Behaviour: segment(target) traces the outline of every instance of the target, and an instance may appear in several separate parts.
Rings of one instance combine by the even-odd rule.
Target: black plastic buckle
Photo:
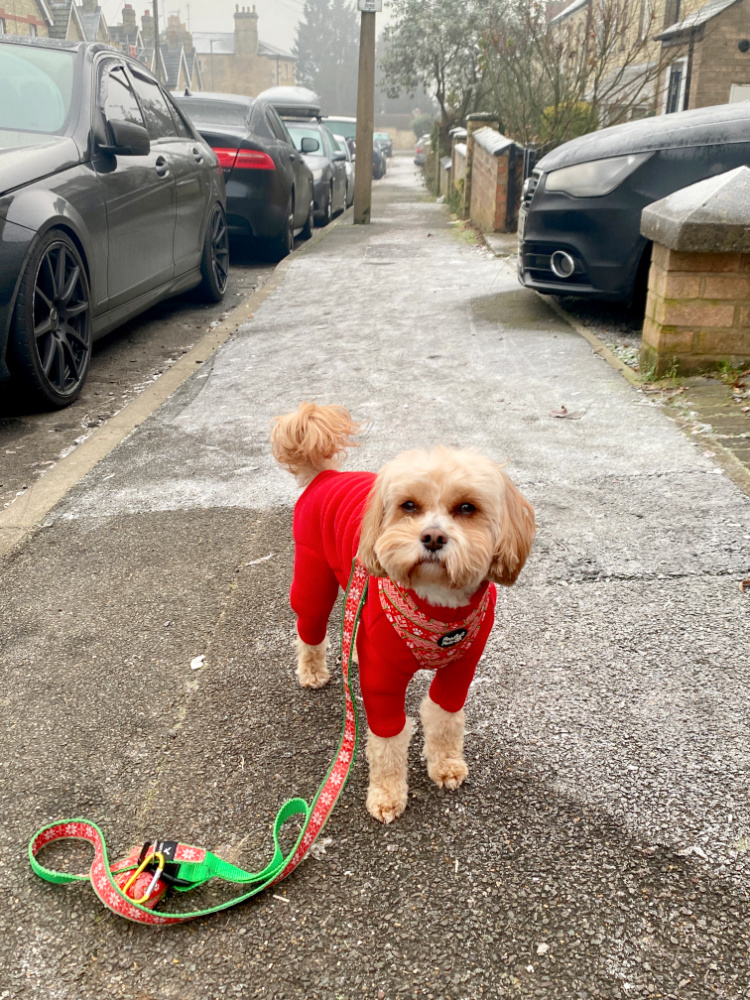
[[[171,841],[147,840],[143,845],[140,852],[138,861],[140,865],[148,854],[152,852],[162,854],[166,862],[160,874],[161,880],[170,886],[186,888],[192,886],[193,882],[178,877],[176,873],[179,869],[180,863],[173,861],[179,842]],[[156,870],[157,862],[153,861],[146,865],[146,870]]]

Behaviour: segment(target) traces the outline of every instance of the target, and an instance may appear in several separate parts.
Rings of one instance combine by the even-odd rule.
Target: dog
[[[433,669],[436,674],[420,708],[428,775],[440,788],[457,789],[469,774],[463,754],[466,696],[495,618],[496,584],[512,586],[528,558],[535,532],[534,510],[498,464],[478,452],[441,447],[403,452],[375,473],[338,471],[360,428],[344,407],[303,402],[297,411],[274,419],[270,438],[275,459],[295,475],[303,491],[296,504],[293,521],[295,560],[290,602],[297,619],[297,676],[302,687],[321,688],[330,678],[326,660],[328,620],[339,591],[346,588],[355,556],[369,573],[369,587],[356,638],[361,690],[368,723],[366,754],[370,769],[366,808],[375,819],[388,824],[404,812],[408,798],[407,755],[414,722],[404,714],[407,683],[419,669]]]

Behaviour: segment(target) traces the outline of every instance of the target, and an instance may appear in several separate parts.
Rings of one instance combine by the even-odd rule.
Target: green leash
[[[273,825],[273,857],[260,872],[247,872],[204,849],[175,841],[148,841],[140,848],[135,847],[126,858],[114,863],[109,860],[104,836],[96,824],[84,819],[72,819],[46,826],[37,831],[29,845],[29,859],[33,871],[43,880],[60,885],[89,880],[99,898],[110,910],[132,921],[149,925],[175,924],[215,913],[241,903],[288,876],[306,856],[333,809],[344,787],[354,761],[357,737],[357,714],[350,687],[350,671],[354,638],[367,591],[368,572],[355,560],[346,592],[342,617],[342,669],[345,705],[342,735],[336,755],[311,804],[300,798],[290,799],[280,808]],[[189,891],[215,878],[248,887],[241,895],[206,909],[176,914],[162,911],[155,908],[170,887],[179,892]],[[64,839],[84,839],[94,846],[94,860],[88,874],[69,874],[44,867],[36,857],[45,845]],[[281,828],[293,817],[302,817],[302,827],[294,846],[285,856],[279,844]]]

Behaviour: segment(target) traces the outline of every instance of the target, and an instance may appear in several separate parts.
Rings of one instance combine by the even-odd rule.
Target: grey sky
[[[304,8],[304,0],[254,0],[259,19],[259,34],[262,41],[291,51],[296,38],[296,28]],[[230,0],[221,0],[221,4],[213,0],[160,0],[160,16],[165,18],[167,14],[179,12],[183,21],[189,20],[192,30],[209,31],[232,31],[235,3]],[[123,0],[100,0],[107,21],[111,24],[120,23]],[[139,21],[146,8],[151,6],[152,0],[129,0],[135,9]],[[377,16],[378,28],[382,29],[389,17],[386,10]],[[253,0],[243,0],[241,5],[251,5]],[[388,7],[388,0],[384,0],[384,7]]]

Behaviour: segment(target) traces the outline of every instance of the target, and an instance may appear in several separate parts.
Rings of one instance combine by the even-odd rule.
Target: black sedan
[[[228,248],[223,177],[217,159],[145,67],[102,44],[0,37],[0,381],[13,376],[39,403],[57,408],[69,404],[78,394],[87,374],[93,341],[160,300],[197,286],[208,300],[222,299],[228,274]]]
[[[695,181],[750,163],[750,103],[741,103],[676,113],[632,122],[602,130],[565,143],[542,158],[525,185],[519,219],[519,276],[521,283],[540,292],[621,301],[642,301],[650,258],[650,245],[639,231],[643,207]]]
[[[196,94],[175,95],[175,99],[216,153],[223,168],[226,183],[228,224],[231,235],[262,240],[270,259],[280,260],[294,249],[294,236],[300,234],[307,239],[313,232],[313,176],[301,154],[297,151],[286,127],[272,105],[264,100],[235,95],[200,92]]]

